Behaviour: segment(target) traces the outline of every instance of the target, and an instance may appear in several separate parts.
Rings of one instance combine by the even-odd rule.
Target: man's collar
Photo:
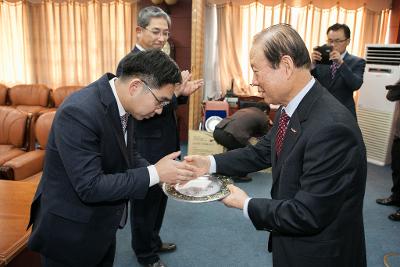
[[[124,116],[126,113],[126,111],[122,105],[120,101],[117,93],[116,90],[115,81],[119,78],[115,77],[113,79],[109,80],[110,85],[112,89],[112,91],[116,100],[120,116]]]
[[[143,47],[138,44],[134,45],[141,51],[145,51],[145,49]]]
[[[341,59],[343,60],[347,53],[348,53],[346,49],[341,55]]]
[[[285,111],[289,117],[291,117],[304,97],[313,86],[315,84],[315,80],[313,77],[300,92],[290,101],[286,107],[284,107]]]

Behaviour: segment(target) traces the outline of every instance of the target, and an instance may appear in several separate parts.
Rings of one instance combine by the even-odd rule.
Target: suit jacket
[[[345,106],[350,110],[355,117],[356,117],[355,105],[353,97],[353,92],[359,89],[363,83],[363,78],[365,67],[365,60],[347,53],[343,59],[344,63],[340,66],[335,75],[333,81],[331,77],[330,65],[318,64],[316,66],[310,73],[334,96]]]
[[[254,107],[250,107],[248,108],[240,109],[231,116],[225,118],[220,122],[215,127],[221,129],[230,134],[240,143],[244,145],[249,144],[249,138],[256,135],[260,136],[266,134],[268,130],[268,116],[262,111],[258,108]]]
[[[217,172],[229,175],[240,175],[272,166],[272,178],[271,199],[263,198],[254,198],[249,201],[248,214],[256,229],[271,231],[273,262],[275,267],[307,267],[332,266],[351,267],[366,266],[365,244],[362,211],[366,180],[366,151],[358,125],[347,109],[342,105],[317,82],[300,103],[289,122],[280,157],[276,158],[275,141],[280,113],[278,110],[274,126],[267,135],[255,145],[221,154],[215,156]]]
[[[29,225],[33,224],[32,232],[28,245],[30,249],[38,252],[54,260],[63,262],[72,266],[95,266],[103,257],[115,237],[127,200],[131,198],[144,198],[147,192],[149,183],[149,176],[147,168],[148,162],[139,156],[134,147],[132,116],[128,121],[128,137],[126,146],[123,135],[117,104],[111,88],[108,81],[114,76],[108,73],[85,88],[71,95],[57,111],[48,140],[43,174],[31,207],[31,217]]]

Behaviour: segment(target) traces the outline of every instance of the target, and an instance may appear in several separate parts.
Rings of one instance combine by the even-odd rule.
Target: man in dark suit
[[[188,156],[184,159],[196,166],[198,176],[207,172],[216,172],[228,175],[235,175],[252,172],[272,166],[272,179],[271,198],[249,198],[246,193],[237,187],[229,185],[231,194],[222,200],[226,206],[242,209],[245,216],[249,218],[257,230],[269,231],[270,235],[268,249],[273,252],[273,266],[278,267],[366,267],[366,257],[362,209],[365,190],[367,168],[365,147],[358,125],[348,110],[311,76],[309,70],[311,62],[306,46],[296,31],[286,24],[278,24],[264,30],[255,36],[250,54],[250,62],[254,73],[253,82],[259,89],[267,103],[280,104],[273,128],[255,145],[212,156]]]
[[[142,199],[146,196],[148,188],[160,182],[174,183],[190,179],[194,174],[189,165],[174,160],[181,152],[174,152],[152,165],[139,156],[135,147],[133,119],[142,120],[161,113],[163,108],[172,98],[175,85],[181,81],[180,71],[176,63],[161,51],[154,50],[139,53],[135,55],[129,54],[124,61],[122,75],[118,78],[108,72],[98,80],[70,96],[57,111],[48,140],[43,174],[31,207],[31,217],[29,225],[33,224],[31,236],[28,245],[30,249],[41,253],[44,266],[112,266],[115,252],[115,235],[118,228],[125,226],[127,215],[127,200],[133,198]]]
[[[191,76],[188,71],[182,71],[182,85],[177,87],[175,91],[170,105],[165,106],[162,113],[156,115],[151,119],[144,121],[134,120],[135,135],[134,136],[139,153],[151,163],[154,163],[166,155],[172,152],[180,149],[179,138],[179,133],[175,111],[179,104],[185,104],[188,96],[203,85],[203,80],[190,81]],[[139,262],[145,266],[166,266],[160,259],[158,253],[174,251],[177,246],[173,243],[163,243],[159,234],[162,224],[167,203],[167,197],[163,192],[160,186],[156,185],[149,189],[144,199],[132,199],[130,216],[132,236],[132,247]],[[137,36],[137,42],[131,53],[135,53],[149,49],[162,49],[170,35],[171,19],[160,7],[150,6],[140,10],[138,15],[136,32]],[[117,77],[121,71],[121,62],[117,68]]]
[[[392,144],[391,149],[391,155],[392,163],[391,161],[392,177],[393,185],[391,189],[391,195],[386,198],[381,198],[376,200],[377,203],[383,205],[390,206],[394,205],[400,207],[400,80],[396,84],[387,86],[385,87],[389,90],[386,97],[389,101],[396,101],[396,105],[394,115],[394,135]],[[400,208],[396,212],[389,215],[388,218],[394,221],[400,221]]]
[[[321,60],[321,53],[314,49],[311,56],[313,65],[312,66],[311,74],[334,96],[345,106],[350,110],[356,118],[356,112],[355,103],[353,97],[353,92],[359,89],[363,83],[363,77],[366,63],[364,59],[349,54],[346,49],[350,42],[350,30],[348,26],[344,24],[340,24],[336,23],[328,28],[327,33],[327,44],[333,48],[328,57],[333,62],[329,65],[325,64],[318,64]]]

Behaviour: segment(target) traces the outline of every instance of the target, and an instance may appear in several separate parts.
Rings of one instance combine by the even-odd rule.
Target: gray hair
[[[171,20],[168,14],[160,8],[155,6],[150,6],[142,9],[140,11],[138,15],[137,23],[140,27],[144,28],[148,26],[152,18],[159,17],[163,18],[167,21],[169,29],[171,26]]]
[[[305,68],[310,69],[311,63],[309,53],[304,42],[298,33],[290,25],[286,24],[277,24],[267,28],[263,30],[259,33],[254,36],[253,43],[254,44],[261,42],[263,43],[264,54],[266,58],[271,64],[274,69],[278,68],[282,57],[286,55],[291,57],[293,61],[296,68]]]

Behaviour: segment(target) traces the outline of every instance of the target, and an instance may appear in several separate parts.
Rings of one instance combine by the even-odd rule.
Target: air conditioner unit
[[[387,100],[386,97],[387,91],[385,86],[395,84],[400,78],[400,44],[379,45],[375,44],[370,44],[366,46],[366,67],[364,75],[364,81],[360,90],[360,94],[357,107],[357,114],[358,122],[362,132],[367,151],[367,158],[369,162],[379,165],[385,165],[390,163],[390,152],[393,135],[393,131],[395,103]]]

